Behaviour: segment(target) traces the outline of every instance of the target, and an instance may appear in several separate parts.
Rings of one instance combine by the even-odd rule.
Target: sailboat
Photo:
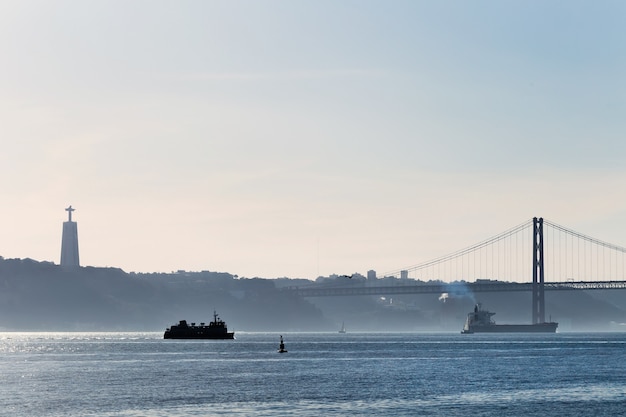
[[[339,333],[346,333],[345,325],[343,321],[342,324],[340,331],[339,329]]]
[[[280,337],[280,342],[279,346],[278,353],[284,353],[288,352],[285,348],[285,347],[282,335]]]

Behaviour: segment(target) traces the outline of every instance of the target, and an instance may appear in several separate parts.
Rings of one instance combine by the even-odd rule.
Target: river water
[[[398,333],[283,333],[288,353],[277,354],[279,335],[266,333],[237,333],[234,341],[162,340],[162,333],[0,333],[0,415],[15,416],[227,416],[327,416],[332,415],[379,416],[614,416],[626,414],[626,333],[582,333],[482,335]]]

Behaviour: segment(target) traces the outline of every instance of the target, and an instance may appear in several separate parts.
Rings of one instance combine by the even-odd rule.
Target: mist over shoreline
[[[341,276],[321,277],[316,282],[294,278],[267,279],[259,278],[241,278],[225,272],[202,271],[198,272],[180,271],[169,273],[127,273],[118,268],[83,267],[67,269],[49,262],[40,262],[29,259],[0,259],[0,331],[162,331],[168,326],[184,319],[190,322],[209,322],[215,309],[231,330],[250,332],[279,331],[337,331],[343,322],[349,331],[423,332],[460,331],[466,316],[477,301],[496,313],[497,323],[522,323],[531,321],[531,294],[522,292],[469,294],[460,283],[448,295],[426,294],[367,296],[299,297],[283,289],[287,287],[336,285],[340,286],[363,285],[365,278],[357,274],[351,280]],[[626,303],[623,290],[550,292],[546,293],[546,315],[559,323],[559,331],[626,331]],[[395,278],[383,278],[380,285],[402,284]]]

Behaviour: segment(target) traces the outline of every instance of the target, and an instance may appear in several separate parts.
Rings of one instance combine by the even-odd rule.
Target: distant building
[[[409,279],[408,278],[408,270],[401,270],[400,273],[401,276],[399,277],[403,280]]]
[[[72,213],[74,210],[71,205],[65,209],[68,213],[68,221],[63,223],[62,244],[60,265],[67,268],[79,267],[79,255],[78,244],[77,223],[72,220]]]
[[[370,281],[375,281],[377,278],[376,271],[374,270],[371,270],[367,271],[367,280]]]

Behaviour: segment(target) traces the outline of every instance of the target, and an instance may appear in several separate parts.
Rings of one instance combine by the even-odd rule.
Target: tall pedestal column
[[[69,220],[63,223],[62,245],[60,265],[66,267],[79,267],[78,235],[77,230],[77,223],[72,220],[72,212],[75,210],[71,206],[65,209],[69,214]]]

